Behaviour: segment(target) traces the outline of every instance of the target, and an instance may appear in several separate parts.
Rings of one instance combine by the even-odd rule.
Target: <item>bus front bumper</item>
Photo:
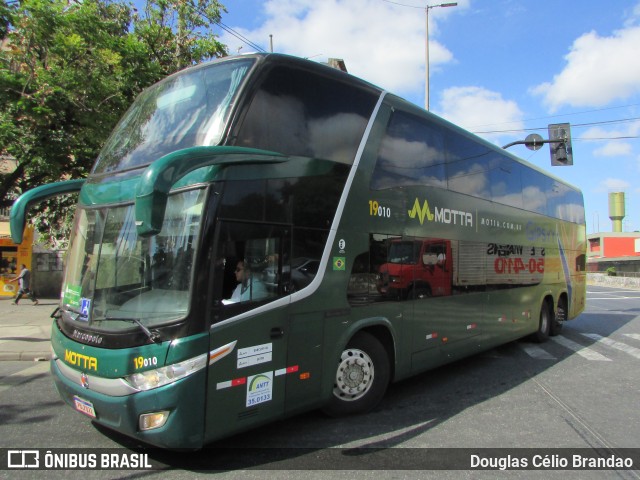
[[[204,402],[206,378],[206,369],[170,384],[155,389],[144,391],[136,391],[120,379],[102,379],[95,377],[88,377],[66,365],[60,358],[52,358],[51,363],[51,370],[56,388],[64,401],[73,408],[87,416],[97,423],[113,430],[151,445],[171,449],[197,449],[202,447],[204,432]],[[99,387],[100,391],[92,390],[92,384]],[[106,390],[112,394],[102,393]]]

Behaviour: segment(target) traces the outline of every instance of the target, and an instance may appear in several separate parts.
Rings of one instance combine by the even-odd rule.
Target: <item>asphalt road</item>
[[[505,471],[418,471],[420,456],[453,455],[461,451],[438,450],[452,448],[532,449],[553,462],[553,449],[599,448],[608,451],[640,447],[640,291],[589,287],[587,308],[580,317],[566,324],[561,335],[541,345],[520,340],[391,386],[381,405],[371,414],[338,419],[329,418],[316,411],[272,424],[213,444],[198,453],[151,452],[152,462],[170,469],[173,478],[196,478],[202,468],[222,478],[309,478],[495,478],[501,474],[510,478],[609,478],[640,479],[640,472],[631,470],[569,471],[558,470],[546,471],[517,470]],[[0,449],[51,449],[116,448],[121,450],[137,447],[132,442],[95,426],[62,403],[54,389],[46,362],[0,362]],[[76,476],[84,478],[141,478],[167,474],[156,470],[130,472],[101,470],[76,472],[46,471],[46,478]],[[0,470],[0,478],[38,478],[44,472]]]

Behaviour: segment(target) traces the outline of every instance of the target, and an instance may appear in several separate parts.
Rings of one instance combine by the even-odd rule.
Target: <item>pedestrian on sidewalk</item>
[[[11,303],[18,305],[19,301],[25,293],[33,302],[33,306],[38,305],[38,301],[35,296],[33,292],[30,288],[30,281],[31,273],[24,263],[21,266],[22,269],[18,276],[13,279],[9,280],[9,282],[19,281],[19,289],[14,301]]]

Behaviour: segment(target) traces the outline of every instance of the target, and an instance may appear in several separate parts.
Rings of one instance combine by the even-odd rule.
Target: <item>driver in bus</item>
[[[253,300],[260,300],[266,298],[269,294],[267,289],[264,283],[253,276],[251,271],[244,261],[238,261],[235,271],[236,279],[239,283],[228,300],[223,300],[223,304],[228,304]]]

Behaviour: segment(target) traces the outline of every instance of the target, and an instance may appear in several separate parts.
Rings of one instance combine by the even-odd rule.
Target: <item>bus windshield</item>
[[[220,142],[227,119],[240,87],[255,59],[247,58],[230,61],[218,62],[174,75],[151,87],[140,95],[120,121],[104,146],[96,162],[93,173],[103,173],[129,169],[149,164],[162,156],[177,150],[191,147],[216,145]]]
[[[129,328],[133,319],[139,320],[147,326],[155,326],[168,323],[182,318],[187,314],[192,278],[193,261],[205,194],[203,188],[170,195],[162,229],[159,235],[147,238],[139,237],[136,232],[134,206],[129,205],[97,209],[78,209],[70,245],[66,273],[63,288],[63,307],[79,321],[88,323],[104,330]]]

